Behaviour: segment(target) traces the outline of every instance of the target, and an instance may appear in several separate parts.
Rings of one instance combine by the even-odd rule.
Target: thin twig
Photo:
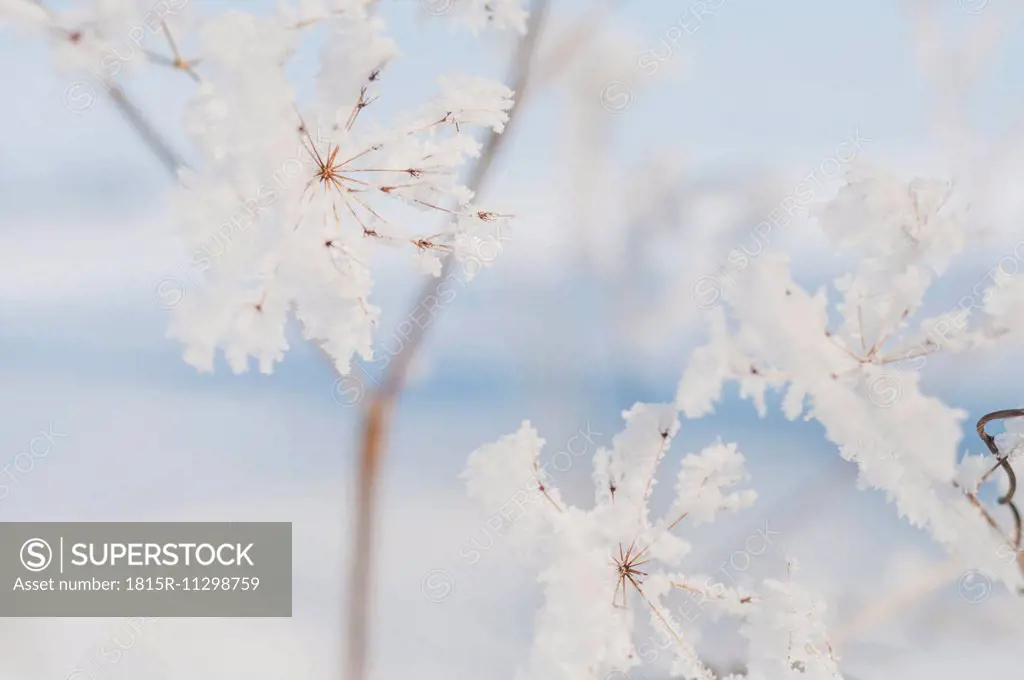
[[[670,532],[673,529],[689,515],[689,512],[684,512],[666,528],[666,532]]]
[[[197,83],[201,83],[202,80],[192,67],[195,62],[194,60],[187,60],[183,58],[181,54],[166,22],[161,19],[161,25],[162,29],[173,55],[173,59],[170,63],[170,66],[175,69],[184,71]]]
[[[653,463],[651,472],[645,488],[644,499],[645,501],[649,499],[657,472],[661,461],[667,452],[671,442],[670,434],[668,430],[664,430],[659,432],[662,441],[657,455]]]
[[[142,112],[118,85],[104,79],[100,79],[110,99],[143,142],[156,156],[172,176],[176,180],[179,169],[189,167],[163,138]],[[27,0],[37,6],[49,16],[51,23],[51,29],[64,33],[71,33],[58,25],[56,16],[50,8],[40,0]]]
[[[548,492],[546,486],[542,481],[540,477],[540,469],[535,460],[534,465],[534,478],[536,482],[538,491],[540,491],[547,499],[561,514],[564,510],[553,498]]]
[[[680,651],[687,656],[694,665],[705,671],[704,675],[710,675],[714,677],[695,654],[693,648],[684,641],[680,633],[675,628],[670,621],[647,596],[636,581],[631,576],[630,581],[639,594],[672,637],[674,638]]]
[[[714,595],[708,592],[703,589],[686,584],[674,581],[670,581],[670,586],[689,592],[697,594],[709,599],[713,599],[724,602],[730,600],[720,595]],[[750,595],[740,596],[736,601],[739,604],[749,604],[753,602],[759,602],[760,598]]]
[[[189,167],[181,158],[167,143],[118,85],[111,83],[105,83],[108,95],[112,101],[141,139],[176,180],[179,169]]]

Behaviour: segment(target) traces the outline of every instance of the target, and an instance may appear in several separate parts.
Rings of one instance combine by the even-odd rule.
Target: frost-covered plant
[[[677,405],[689,419],[711,413],[727,382],[737,382],[742,396],[753,400],[759,413],[764,416],[766,390],[786,388],[781,409],[790,420],[801,416],[819,421],[844,458],[858,464],[861,484],[883,490],[910,524],[923,527],[964,561],[1018,588],[1024,583],[1017,561],[1003,559],[1008,546],[1016,547],[1017,537],[1000,529],[990,510],[977,498],[977,485],[985,468],[970,456],[958,467],[957,455],[965,414],[920,390],[918,371],[930,355],[987,346],[997,339],[1017,334],[1024,326],[1024,281],[1011,275],[999,264],[940,317],[918,318],[927,291],[965,245],[969,212],[956,207],[954,186],[946,181],[914,179],[908,183],[890,174],[859,168],[850,173],[848,183],[815,216],[837,251],[853,254],[853,265],[834,283],[839,294],[831,300],[825,288],[812,293],[794,280],[785,256],[766,252],[722,285],[724,305],[711,311],[711,341],[694,352],[678,388]]]
[[[265,75],[272,65],[283,62],[292,45],[277,22],[261,22],[247,15],[231,14],[207,26],[206,52],[217,79],[204,85],[191,113],[191,128],[205,156],[202,171],[186,173],[178,202],[194,248],[216,239],[223,223],[218,220],[242,204],[251,223],[249,237],[227,250],[210,269],[203,297],[181,306],[171,331],[188,346],[187,360],[201,368],[212,368],[215,348],[222,347],[234,371],[245,370],[249,355],[258,358],[266,373],[287,349],[284,322],[293,308],[308,338],[317,339],[334,359],[339,373],[346,374],[353,354],[372,360],[372,334],[380,311],[370,303],[372,249],[381,243],[404,244],[423,259],[430,274],[440,274],[439,251],[461,258],[474,256],[477,244],[503,216],[471,206],[472,192],[460,184],[456,175],[466,160],[479,154],[480,146],[470,133],[475,125],[501,131],[512,103],[511,91],[499,84],[468,78],[443,79],[440,97],[398,123],[360,131],[361,112],[378,98],[374,92],[391,45],[374,34],[354,44],[383,43],[359,52],[376,54],[357,72],[352,63],[361,58],[333,48],[321,68],[322,103],[300,116],[283,72],[274,80]],[[449,225],[432,234],[406,235],[389,214],[399,204],[434,211],[448,218]],[[227,34],[255,48],[267,62],[253,66],[257,58],[239,58],[239,47],[224,42]],[[297,146],[301,148],[293,180],[287,174]],[[244,116],[247,125],[238,125],[238,113],[255,111]],[[276,87],[281,91],[268,98],[267,90]]]
[[[859,464],[862,485],[883,489],[910,523],[926,528],[966,564],[997,576],[1011,586],[1021,587],[1020,551],[1020,518],[1012,501],[1021,442],[1019,421],[997,438],[983,431],[988,420],[1022,415],[1021,409],[998,412],[982,418],[977,430],[993,455],[956,457],[964,414],[921,392],[916,372],[931,354],[984,347],[1024,330],[1024,283],[1000,264],[943,316],[917,320],[927,291],[965,245],[969,212],[955,207],[953,184],[932,180],[904,180],[858,165],[834,199],[815,212],[837,251],[855,255],[850,270],[834,282],[840,298],[831,307],[825,289],[811,294],[794,281],[784,254],[764,252],[718,283],[724,304],[710,312],[711,341],[694,352],[679,386],[675,407],[638,405],[626,413],[627,429],[595,457],[596,505],[588,511],[566,505],[537,462],[542,442],[530,427],[472,453],[467,472],[470,495],[493,510],[530,487],[548,501],[509,526],[508,535],[542,544],[538,565],[546,601],[538,619],[533,648],[524,677],[598,677],[639,664],[632,642],[635,607],[617,608],[632,600],[675,640],[674,676],[713,678],[693,647],[699,631],[681,625],[668,596],[682,589],[744,620],[740,631],[750,639],[746,678],[838,677],[836,662],[824,631],[821,602],[791,582],[766,581],[757,592],[744,592],[677,571],[691,546],[674,531],[682,520],[711,520],[719,510],[741,508],[753,501],[753,492],[725,492],[743,479],[743,459],[733,446],[718,445],[684,459],[672,509],[665,518],[650,519],[648,505],[657,465],[678,427],[677,410],[690,419],[709,414],[731,380],[764,416],[768,388],[787,388],[781,407],[787,418],[817,419],[845,458]],[[1000,467],[1008,473],[1008,487],[999,502],[1010,508],[1017,526],[1004,531],[978,490]]]
[[[513,502],[524,511],[506,519],[501,535],[530,555],[544,590],[544,604],[537,617],[532,648],[521,677],[539,680],[598,679],[636,667],[642,662],[633,641],[638,615],[649,617],[650,624],[672,638],[673,677],[709,679],[715,677],[694,648],[698,620],[680,612],[680,604],[705,606],[714,614],[741,618],[741,632],[751,641],[747,678],[838,678],[836,664],[822,627],[823,604],[790,581],[767,580],[757,591],[728,587],[707,575],[685,572],[684,565],[693,545],[683,537],[687,525],[714,521],[720,512],[735,512],[753,504],[754,491],[734,488],[747,480],[743,456],[734,444],[715,443],[699,453],[685,456],[675,480],[673,501],[664,516],[652,517],[649,504],[661,463],[680,425],[673,405],[638,404],[624,414],[626,428],[613,438],[611,448],[599,448],[594,457],[595,503],[587,509],[568,504],[546,474],[539,461],[544,442],[527,421],[516,432],[471,453],[465,475],[470,496],[491,513]]]
[[[2,0],[0,17],[45,32],[52,40],[61,68],[94,75],[137,126],[146,124],[117,84],[128,73],[151,63],[184,72],[196,82],[198,91],[187,106],[185,128],[198,160],[190,168],[166,148],[161,153],[181,179],[171,198],[191,256],[190,264],[206,276],[201,288],[175,307],[170,333],[186,345],[185,360],[202,370],[212,370],[217,349],[223,351],[232,371],[245,371],[254,357],[261,371],[269,373],[287,349],[286,322],[294,314],[305,336],[321,345],[344,376],[356,354],[372,360],[372,335],[381,311],[371,303],[374,250],[383,244],[407,247],[429,274],[440,274],[439,255],[475,259],[478,268],[493,259],[474,255],[504,229],[508,217],[473,205],[473,193],[458,181],[467,160],[478,156],[482,147],[472,134],[481,127],[501,133],[513,103],[513,91],[498,83],[464,75],[440,78],[438,96],[415,111],[389,120],[374,119],[372,105],[381,95],[386,65],[399,54],[371,0],[306,0],[278,3],[268,12],[228,11],[199,18],[187,0],[95,0],[57,11],[36,0]],[[519,0],[461,0],[452,15],[476,31],[486,25],[524,30],[526,13]],[[295,81],[295,56],[301,46],[317,50],[314,94],[300,98]],[[426,233],[411,233],[405,223],[417,219],[416,210],[437,214],[445,224]],[[141,46],[150,33],[165,42],[167,55]],[[143,135],[158,148],[163,145],[150,128]],[[313,28],[319,32],[317,41],[308,39]]]
[[[755,493],[734,488],[746,480],[743,457],[734,444],[719,443],[683,458],[668,512],[653,518],[649,504],[660,463],[679,427],[678,412],[691,419],[710,413],[730,380],[765,413],[768,388],[785,388],[784,414],[817,419],[845,458],[859,464],[862,483],[884,490],[901,513],[972,564],[1019,588],[1024,584],[1018,564],[1004,555],[1020,553],[1020,530],[1007,536],[977,493],[994,469],[992,457],[956,457],[964,414],[921,392],[916,371],[929,355],[986,346],[1024,328],[1024,281],[998,267],[940,318],[916,320],[928,289],[964,247],[966,213],[953,208],[954,186],[943,181],[901,179],[879,172],[857,174],[817,216],[836,249],[855,256],[851,270],[835,281],[838,300],[796,284],[785,257],[764,252],[720,284],[723,306],[711,312],[711,342],[696,351],[681,381],[675,405],[637,405],[625,414],[626,429],[594,457],[595,503],[587,510],[567,503],[538,463],[543,442],[530,426],[472,453],[466,475],[471,496],[492,510],[516,498],[538,503],[507,527],[514,540],[530,546],[546,594],[524,678],[601,678],[640,664],[633,641],[639,611],[673,640],[673,675],[706,680],[714,675],[697,653],[698,627],[682,619],[678,598],[698,598],[702,607],[741,619],[739,631],[750,640],[745,677],[755,680],[838,678],[836,662],[823,627],[824,604],[791,580],[768,580],[755,590],[725,587],[707,575],[686,572],[686,527],[751,505]],[[0,0],[0,19],[48,36],[60,70],[91,73],[180,180],[173,201],[194,264],[206,273],[205,285],[176,309],[170,332],[185,343],[188,362],[209,370],[219,349],[235,372],[246,370],[252,357],[268,373],[288,348],[284,327],[291,314],[346,374],[355,355],[372,359],[371,337],[381,312],[371,302],[373,253],[381,244],[406,248],[430,274],[440,273],[438,255],[468,258],[507,217],[478,206],[458,178],[466,163],[481,152],[473,128],[503,131],[515,94],[505,86],[468,76],[441,78],[437,97],[403,115],[378,119],[373,103],[384,94],[387,64],[399,54],[372,0],[283,0],[262,14],[234,10],[199,18],[189,0],[88,0],[57,10],[38,0]],[[120,87],[126,77],[150,65],[169,68],[197,84],[184,123],[195,161],[188,166],[154,132]],[[486,26],[526,30],[521,0],[449,0],[433,4],[477,32]],[[1019,426],[985,442],[1009,476],[1008,503],[1023,436]],[[312,94],[301,97],[292,74],[300,46],[315,50]],[[417,234],[406,228],[414,209],[444,218],[444,226]]]

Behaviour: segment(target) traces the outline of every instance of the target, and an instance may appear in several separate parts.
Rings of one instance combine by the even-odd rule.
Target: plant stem
[[[348,680],[361,680],[365,679],[369,636],[369,604],[372,585],[371,580],[380,465],[386,447],[386,433],[396,398],[404,387],[410,362],[424,339],[424,329],[416,325],[408,341],[392,363],[380,386],[372,395],[363,420],[356,493],[356,525],[350,563],[347,653]],[[515,125],[526,97],[539,36],[547,14],[549,0],[534,0],[531,8],[528,28],[517,49],[513,65],[512,86],[516,97],[503,133],[490,132],[478,161],[473,167],[466,186],[476,195],[480,193],[496,158]],[[432,294],[436,284],[431,279],[425,284],[412,309],[419,307],[423,299]],[[439,279],[444,280],[452,270],[453,258],[446,254]]]

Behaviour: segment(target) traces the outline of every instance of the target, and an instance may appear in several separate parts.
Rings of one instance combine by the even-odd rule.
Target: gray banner
[[[292,536],[290,523],[177,522],[165,523],[0,523],[0,617],[290,617],[292,613]]]

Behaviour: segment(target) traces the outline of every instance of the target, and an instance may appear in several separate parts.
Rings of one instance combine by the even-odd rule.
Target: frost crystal
[[[931,180],[901,182],[882,172],[872,177],[860,171],[818,214],[822,227],[837,248],[847,248],[858,256],[852,269],[835,281],[841,299],[833,303],[839,322],[832,326],[827,291],[808,292],[793,280],[786,258],[765,252],[736,277],[735,285],[724,289],[724,304],[711,318],[711,342],[696,351],[680,382],[676,404],[687,417],[699,417],[711,411],[726,381],[739,381],[742,395],[753,400],[763,416],[767,388],[788,389],[782,408],[790,420],[802,415],[819,421],[844,458],[858,464],[861,484],[884,490],[903,518],[930,531],[936,539],[977,566],[1017,587],[1024,584],[1018,565],[1000,558],[1008,538],[992,528],[972,488],[959,484],[974,475],[976,465],[958,470],[956,463],[964,413],[921,392],[916,371],[937,351],[958,351],[1019,330],[1020,283],[997,266],[988,277],[994,284],[975,298],[967,296],[946,315],[911,325],[930,285],[964,245],[964,213],[954,207],[951,185]],[[981,320],[969,326],[967,320],[977,312]]]
[[[480,78],[456,75],[440,78],[437,96],[416,110],[384,121],[374,115],[387,64],[399,55],[397,46],[385,33],[385,24],[367,0],[279,2],[270,12],[222,11],[195,23],[186,0],[93,0],[63,11],[29,0],[1,0],[0,17],[44,34],[52,41],[59,62],[83,76],[88,73],[113,94],[123,72],[151,64],[185,72],[197,85],[186,111],[185,130],[194,147],[196,161],[179,169],[180,187],[173,189],[172,204],[190,253],[184,271],[195,284],[174,306],[169,334],[185,343],[185,360],[201,370],[212,370],[219,349],[234,372],[247,371],[253,357],[262,372],[270,372],[287,350],[286,321],[295,317],[305,338],[320,344],[344,375],[355,355],[372,360],[372,335],[381,311],[371,303],[374,259],[380,246],[405,250],[412,266],[435,276],[441,273],[440,257],[449,254],[457,261],[474,260],[470,274],[491,263],[509,217],[474,205],[472,192],[458,180],[468,161],[481,153],[478,130],[503,131],[514,97],[506,86]],[[296,91],[293,57],[314,27],[327,39],[315,42],[318,67],[309,97]],[[468,2],[459,2],[466,17],[522,27],[525,13],[518,2]]]
[[[652,519],[649,504],[660,466],[680,425],[673,406],[638,404],[624,414],[626,428],[614,437],[610,448],[599,448],[594,457],[595,504],[588,510],[566,503],[539,461],[543,442],[526,422],[518,432],[473,451],[464,474],[471,498],[504,520],[500,535],[517,544],[532,542],[545,602],[536,620],[532,649],[521,677],[551,680],[585,677],[601,678],[639,665],[640,656],[634,642],[638,615],[671,640],[674,675],[705,680],[716,677],[698,656],[693,639],[680,619],[697,620],[676,609],[678,603],[744,618],[754,652],[771,660],[789,655],[796,661],[817,661],[823,644],[818,624],[804,620],[796,629],[800,650],[791,650],[792,640],[776,638],[783,615],[810,608],[801,592],[767,581],[765,596],[727,587],[707,577],[675,572],[693,548],[683,536],[688,522],[712,521],[719,512],[744,509],[755,501],[754,491],[734,489],[747,480],[743,457],[734,444],[717,443],[682,460],[673,502],[665,515]]]
[[[215,350],[221,347],[234,371],[246,370],[249,357],[257,357],[261,371],[269,372],[286,350],[285,322],[293,310],[307,338],[320,342],[344,375],[354,354],[372,359],[371,339],[380,311],[368,301],[372,288],[371,261],[375,245],[403,246],[417,257],[418,266],[435,275],[441,272],[435,255],[452,252],[457,259],[475,255],[466,239],[489,239],[505,218],[471,207],[472,194],[456,177],[465,162],[479,154],[480,145],[470,134],[474,125],[501,131],[512,103],[512,92],[501,85],[474,78],[442,78],[439,97],[386,127],[367,120],[365,110],[376,100],[383,67],[395,52],[390,41],[380,36],[380,23],[359,9],[325,21],[338,36],[324,56],[318,83],[323,94],[302,113],[282,67],[294,47],[293,32],[281,27],[281,22],[232,12],[207,25],[203,42],[210,75],[191,109],[189,129],[205,157],[199,171],[184,174],[177,202],[197,264],[207,272],[202,291],[177,308],[171,332],[188,346],[187,360],[201,369],[212,369]],[[430,211],[445,218],[449,225],[426,235],[409,234],[397,225],[415,218],[418,211]],[[350,97],[344,106],[337,100],[340,93]]]

